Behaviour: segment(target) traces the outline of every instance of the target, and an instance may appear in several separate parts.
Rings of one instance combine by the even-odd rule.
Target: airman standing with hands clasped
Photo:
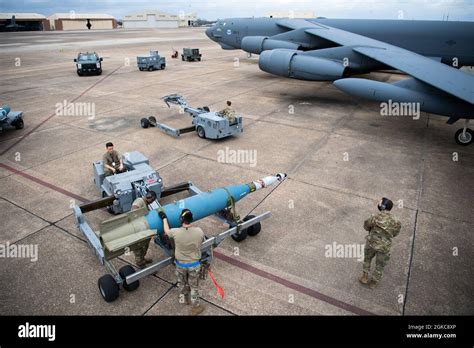
[[[364,222],[364,229],[370,233],[366,238],[367,241],[364,254],[363,276],[358,280],[363,284],[367,285],[372,289],[376,288],[383,276],[384,269],[390,259],[390,253],[392,245],[392,239],[400,234],[401,226],[401,222],[390,213],[393,208],[393,202],[387,198],[383,198],[378,206],[380,213],[372,216]],[[375,257],[376,263],[372,279],[369,279],[369,274],[371,267],[371,263]]]

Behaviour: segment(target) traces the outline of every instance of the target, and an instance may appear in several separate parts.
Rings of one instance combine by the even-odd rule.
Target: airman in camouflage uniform
[[[177,286],[179,290],[179,302],[191,305],[190,315],[199,315],[205,310],[205,306],[200,302],[199,282],[201,269],[201,248],[202,244],[205,240],[205,235],[201,228],[192,226],[193,218],[192,212],[185,208],[180,215],[181,228],[170,229],[167,217],[163,210],[158,213],[163,221],[164,231],[174,242],[174,253],[176,268]]]
[[[378,206],[380,213],[369,218],[364,224],[364,229],[370,232],[366,239],[367,241],[365,249],[365,254],[363,268],[363,275],[360,279],[360,283],[368,285],[372,289],[376,288],[383,276],[384,269],[390,259],[390,253],[392,245],[392,239],[400,233],[401,227],[400,221],[390,213],[393,207],[393,202],[384,197]],[[375,257],[376,263],[372,279],[368,279],[372,261]]]
[[[110,142],[106,144],[107,152],[103,156],[103,166],[104,174],[106,177],[122,173],[127,171],[124,165],[123,160],[119,153],[114,150],[114,145]]]
[[[145,268],[147,264],[152,264],[153,260],[145,257],[148,251],[151,239],[146,241],[141,242],[137,249],[134,251],[135,257],[135,262],[137,266],[141,269]],[[156,201],[157,197],[156,192],[150,191],[142,198],[137,198],[132,204],[132,211],[138,210],[146,207]]]
[[[224,118],[228,119],[230,124],[235,123],[236,119],[235,114],[236,114],[232,107],[231,108],[232,103],[231,101],[227,101],[227,107],[219,112]]]

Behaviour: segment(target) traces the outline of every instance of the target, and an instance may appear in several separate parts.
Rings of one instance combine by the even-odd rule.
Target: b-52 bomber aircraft
[[[241,49],[249,53],[260,54],[259,69],[272,74],[297,79],[315,81],[334,81],[334,85],[341,90],[353,95],[381,102],[416,103],[422,111],[450,117],[447,124],[453,124],[461,119],[465,120],[464,127],[456,133],[455,139],[458,144],[466,146],[473,142],[473,131],[468,128],[470,119],[474,118],[474,75],[458,69],[464,66],[474,66],[474,22],[386,20],[317,19],[234,18],[217,21],[216,25],[206,31],[206,35],[225,49]],[[412,77],[391,84],[350,76],[386,69],[400,70]]]

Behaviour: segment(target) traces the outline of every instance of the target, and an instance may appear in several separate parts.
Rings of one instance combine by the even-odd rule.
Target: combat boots
[[[141,258],[137,258],[136,260],[136,263],[138,267],[138,268],[143,269],[149,264],[150,264],[154,261],[153,260],[145,257]]]
[[[360,283],[364,284],[365,285],[369,284],[369,274],[368,272],[364,272],[361,278],[359,279]]]
[[[196,316],[202,313],[206,308],[204,305],[200,304],[196,306],[195,306],[191,309],[190,313],[192,316]]]
[[[370,289],[374,289],[377,288],[378,284],[378,281],[377,281],[373,279],[371,279],[369,283],[368,284],[368,285]]]

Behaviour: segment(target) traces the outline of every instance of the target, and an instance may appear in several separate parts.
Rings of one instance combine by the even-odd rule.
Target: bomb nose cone
[[[283,173],[278,173],[273,176],[269,176],[255,181],[248,185],[254,189],[251,191],[257,191],[270,186],[277,182],[281,182],[285,180],[287,178],[287,174]]]

